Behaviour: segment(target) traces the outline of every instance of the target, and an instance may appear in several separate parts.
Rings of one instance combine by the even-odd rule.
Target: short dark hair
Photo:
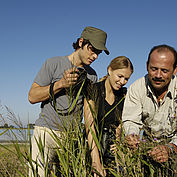
[[[148,56],[147,67],[149,65],[150,57],[153,51],[158,50],[158,52],[167,50],[173,53],[174,57],[174,63],[173,67],[175,70],[177,63],[177,54],[176,50],[172,47],[168,45],[164,44],[160,45],[158,45],[153,47],[150,51],[149,55]]]
[[[78,38],[76,42],[73,42],[73,45],[72,45],[75,50],[79,49],[80,48],[79,43],[80,38]],[[81,48],[82,48],[87,44],[89,45],[87,46],[91,45],[90,41],[85,39],[84,38],[82,44]]]

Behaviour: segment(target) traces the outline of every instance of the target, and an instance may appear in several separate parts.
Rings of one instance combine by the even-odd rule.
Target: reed
[[[86,177],[92,176],[92,171],[94,170],[91,165],[90,151],[88,146],[87,139],[85,131],[85,127],[81,120],[83,119],[80,116],[80,121],[76,121],[74,128],[70,127],[63,132],[64,139],[58,138],[54,131],[51,130],[50,136],[54,139],[56,143],[58,148],[56,149],[57,155],[56,162],[49,163],[47,155],[44,153],[44,149],[45,145],[43,139],[36,139],[41,157],[44,165],[45,177],[49,176]],[[112,166],[110,165],[109,169],[108,169],[113,176],[122,177],[120,176],[137,177],[143,177],[147,176],[147,172],[151,176],[159,176],[163,177],[167,176],[170,169],[170,164],[166,163],[159,165],[154,166],[154,162],[148,156],[148,150],[156,145],[156,141],[149,142],[145,142],[143,139],[140,146],[137,150],[132,150],[127,147],[123,131],[122,132],[121,138],[119,141],[115,141],[115,147],[114,153],[115,157],[116,165]],[[28,169],[31,168],[34,176],[38,177],[38,170],[42,166],[36,162],[32,160],[32,147],[30,131],[28,127],[28,134],[24,140],[27,143],[22,144],[17,141],[12,142],[11,144],[0,144],[0,176],[19,176],[24,177],[28,176]],[[100,151],[100,137],[97,137],[91,129],[89,126],[89,128]],[[8,114],[9,113],[12,120],[14,119],[16,124],[18,124],[17,118],[13,112],[7,109]],[[81,92],[83,85],[79,90],[75,100],[72,105],[72,108],[77,105],[77,100]],[[67,126],[69,120],[69,116],[64,118]],[[11,129],[4,129],[4,131],[11,131]],[[16,135],[12,133],[14,137],[17,140]],[[59,118],[64,119],[60,115]],[[23,126],[19,122],[20,127]],[[79,115],[77,115],[77,120]]]

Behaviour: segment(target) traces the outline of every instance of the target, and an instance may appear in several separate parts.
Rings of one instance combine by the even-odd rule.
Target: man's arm
[[[142,127],[142,123],[141,119],[142,115],[142,95],[144,94],[141,80],[138,80],[130,86],[127,92],[124,104],[123,113],[122,115],[123,129],[126,136],[125,135],[125,140],[129,147],[129,148],[133,149],[137,149],[140,142],[139,138],[140,128]]]
[[[54,85],[53,90],[54,94],[58,93],[60,91],[64,88],[68,88],[72,85],[76,83],[78,76],[77,71],[78,73],[78,69],[74,68],[73,68],[66,70],[64,73],[63,78],[55,82]],[[50,85],[45,86],[41,86],[35,82],[34,82],[31,87],[30,91],[29,92],[28,98],[30,103],[33,104],[44,101],[48,99],[49,99],[50,95],[49,94]]]
[[[141,120],[142,114],[142,103],[140,94],[141,94],[139,89],[135,82],[129,88],[127,92],[124,104],[122,116],[123,127],[126,135],[135,134],[135,135],[139,135],[140,129],[142,126],[143,125]]]

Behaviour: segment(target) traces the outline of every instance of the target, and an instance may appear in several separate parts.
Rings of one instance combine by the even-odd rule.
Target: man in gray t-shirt
[[[71,105],[74,105],[75,96],[74,91],[76,90],[74,86],[73,87],[73,93],[67,93],[70,91],[65,88],[63,88],[60,92],[56,93],[54,98],[56,103],[50,102],[54,100],[46,100],[42,102],[41,107],[41,112],[35,124],[37,126],[50,128],[54,130],[62,130],[68,123],[74,124],[75,119],[77,118],[81,118],[82,114],[83,101],[83,97],[82,92],[79,96],[75,105],[72,110],[71,109],[69,114],[69,110],[71,107]],[[68,57],[69,56],[65,56],[63,57],[54,57],[47,60],[42,67],[36,77],[34,81],[36,83],[39,85],[44,87],[50,83],[54,83],[62,79],[64,71],[69,69],[73,67],[73,66]],[[96,77],[96,72],[88,65],[83,65],[83,69],[87,72],[87,78],[89,78],[92,82],[96,82],[97,76]],[[56,104],[56,108],[55,110],[54,104]],[[75,85],[77,86],[77,82]]]
[[[43,65],[37,75],[34,81],[29,92],[29,101],[33,104],[41,102],[41,112],[38,118],[35,123],[35,127],[32,140],[32,158],[35,160],[40,161],[40,157],[38,148],[34,137],[48,133],[52,130],[58,133],[68,126],[68,123],[74,126],[75,121],[79,121],[82,116],[83,100],[83,96],[84,95],[80,94],[74,107],[73,105],[75,101],[77,93],[75,94],[66,94],[69,90],[78,84],[79,74],[79,68],[82,68],[86,74],[87,78],[93,82],[96,82],[97,78],[96,72],[89,66],[92,62],[96,60],[99,54],[104,50],[106,54],[110,54],[105,45],[107,37],[107,34],[103,31],[97,28],[91,27],[86,27],[83,31],[80,38],[72,45],[75,50],[71,55],[60,57],[54,57],[47,60]],[[45,152],[48,152],[48,154],[54,154],[48,151],[52,151],[51,145],[55,144],[50,136],[45,135]],[[40,176],[44,176],[44,171],[41,167],[38,172]],[[54,95],[53,100],[51,100],[51,93]],[[51,160],[53,156],[48,156],[49,160]],[[30,176],[32,176],[31,172],[30,170]]]

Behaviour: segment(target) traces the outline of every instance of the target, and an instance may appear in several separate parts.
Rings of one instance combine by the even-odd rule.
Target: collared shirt
[[[132,134],[140,134],[140,129],[150,130],[151,135],[155,138],[160,138],[163,136],[167,137],[171,140],[170,142],[177,145],[177,114],[176,116],[177,108],[177,80],[176,76],[173,77],[169,85],[167,93],[161,101],[159,105],[155,96],[150,87],[148,79],[148,74],[133,83],[129,88],[126,97],[124,105],[123,114],[122,116],[123,126],[127,135]]]

